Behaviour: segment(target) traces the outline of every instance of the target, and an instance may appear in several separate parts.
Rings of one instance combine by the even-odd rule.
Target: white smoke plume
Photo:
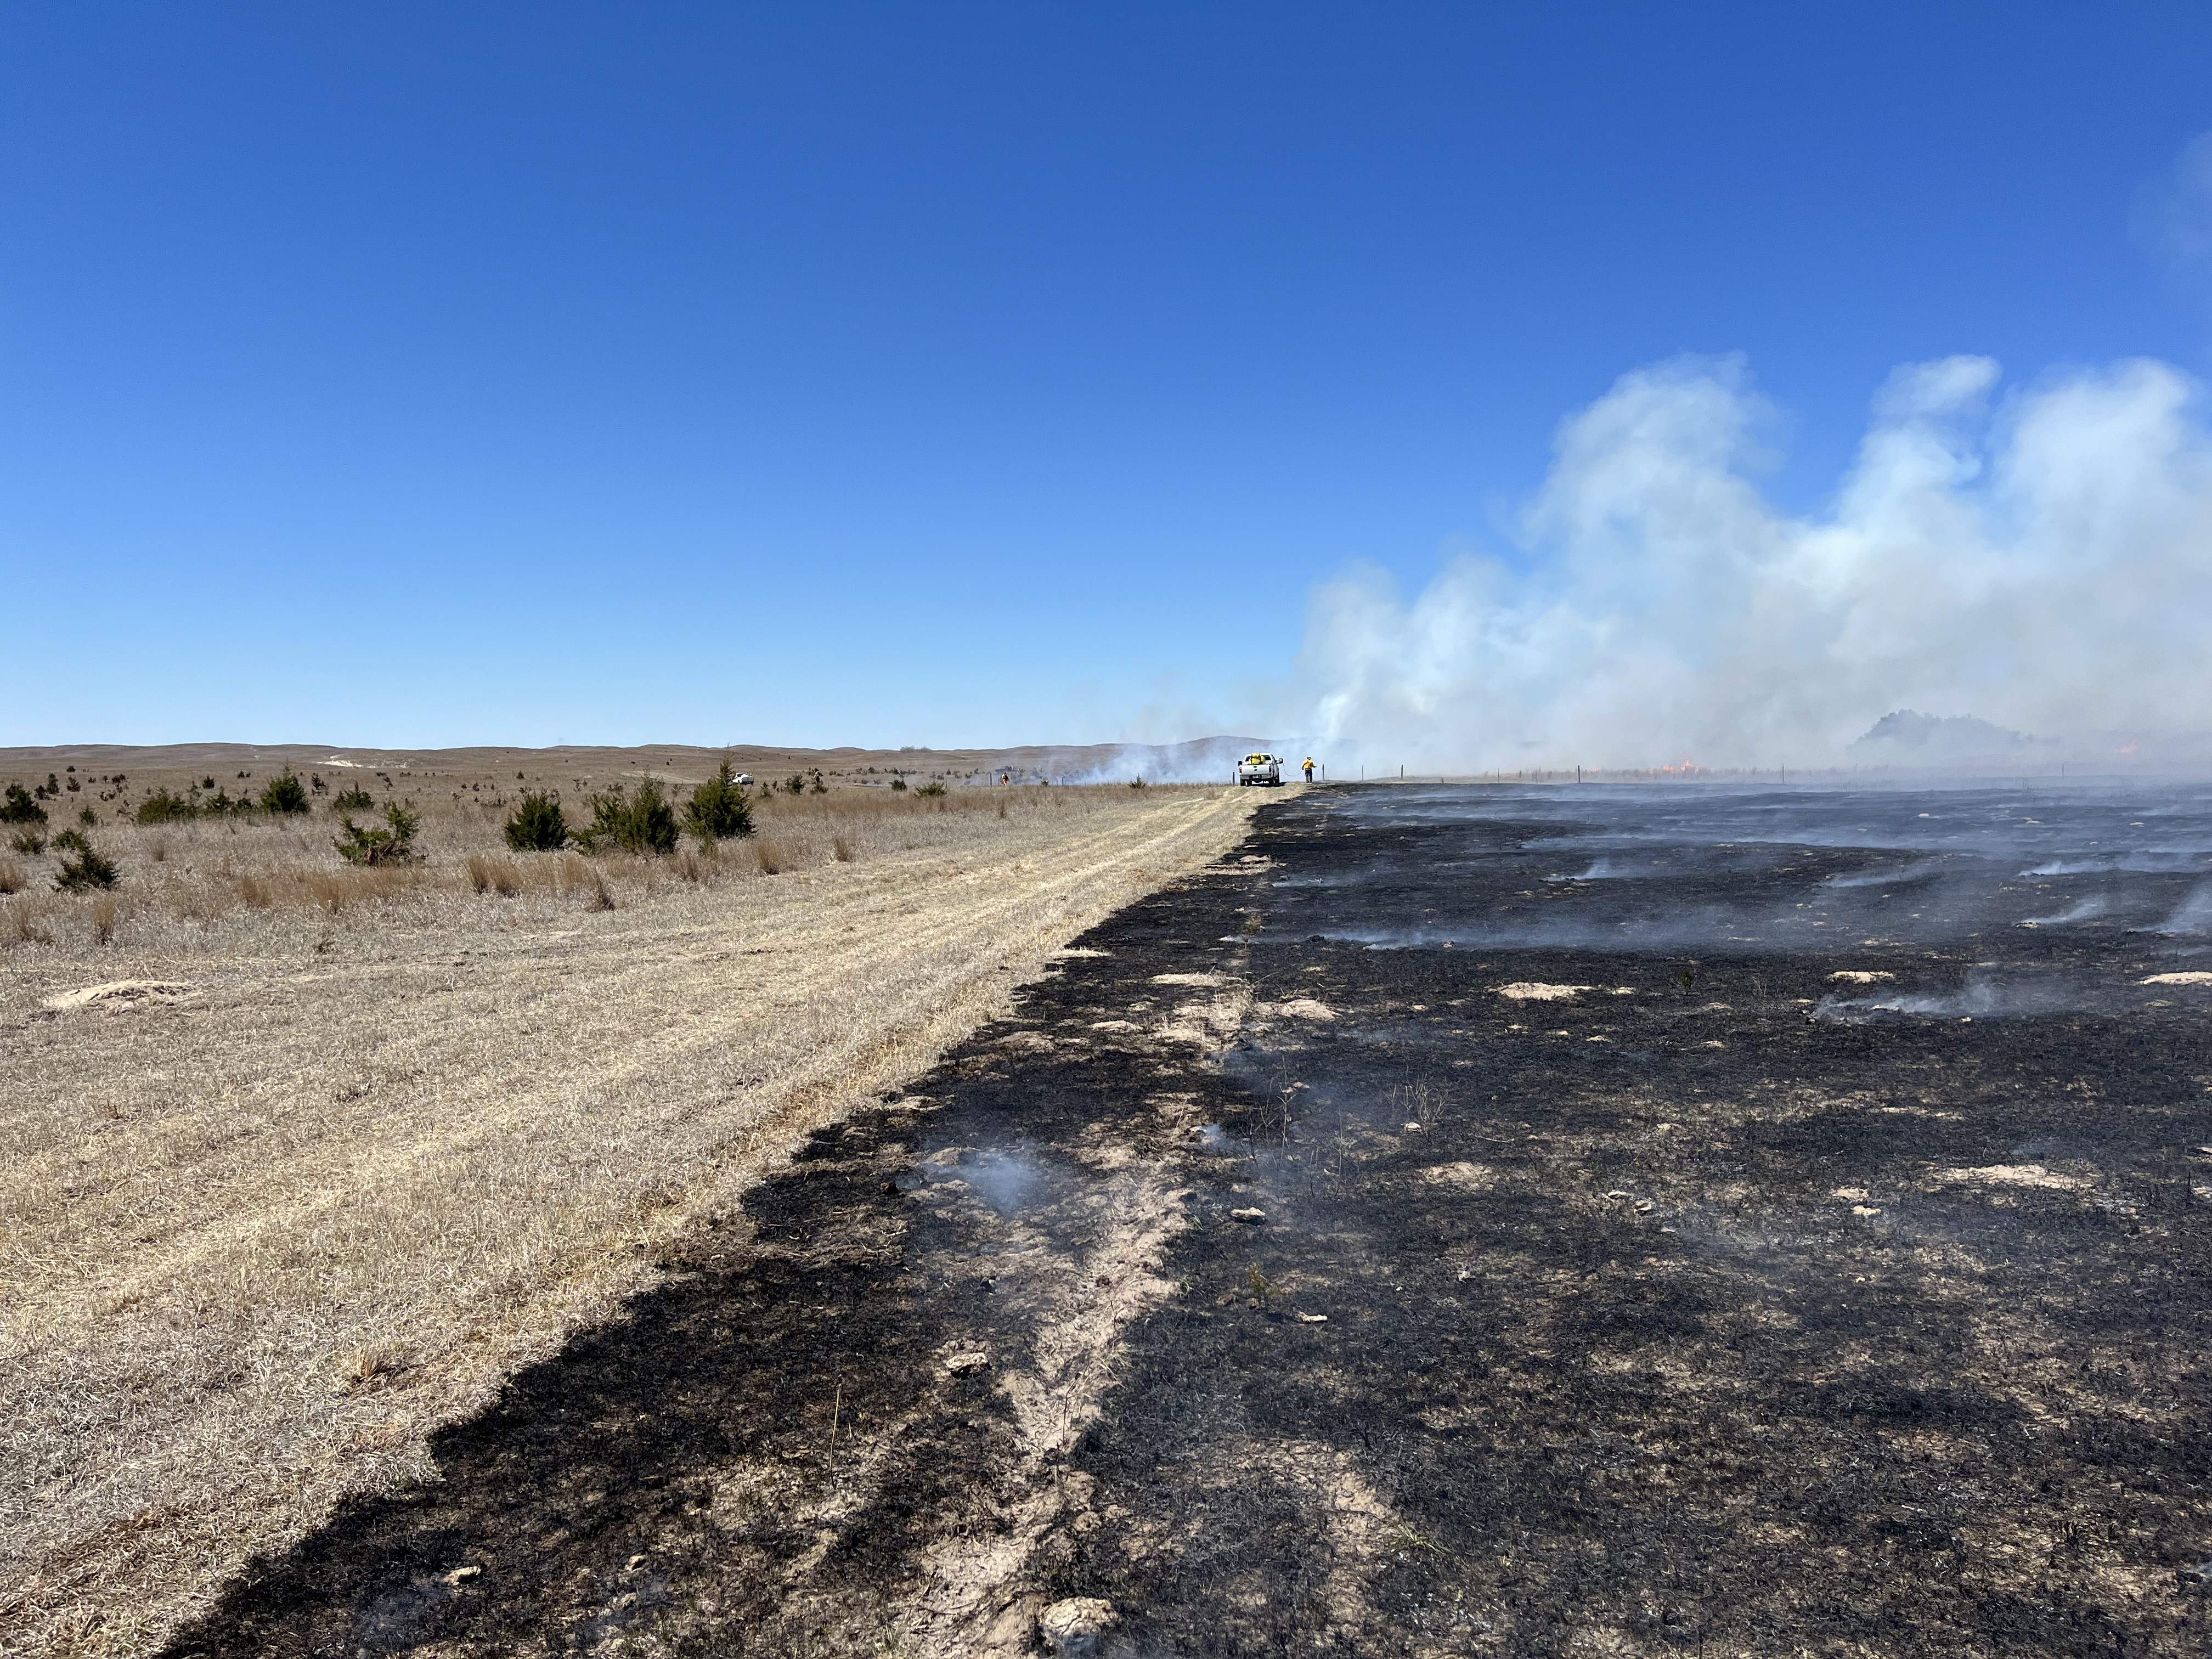
[[[1381,572],[1358,571],[1316,593],[1299,667],[1314,700],[1304,727],[1341,777],[1359,763],[1456,771],[1549,766],[1833,764],[1884,714],[1904,708],[1978,720],[2063,741],[2051,752],[2115,757],[2130,742],[2177,754],[2212,726],[2212,447],[2193,382],[2169,364],[2140,360],[2051,379],[1990,406],[2000,372],[1988,358],[1963,356],[1899,368],[1881,391],[1852,467],[1823,513],[1798,518],[1776,508],[1750,480],[1769,410],[1737,360],[1679,360],[1631,374],[1559,428],[1550,473],[1519,520],[1522,569],[1486,556],[1457,560],[1407,604]]]

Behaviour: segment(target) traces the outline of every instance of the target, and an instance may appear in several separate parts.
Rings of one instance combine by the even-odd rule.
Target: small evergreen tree
[[[679,838],[678,820],[656,781],[648,777],[641,782],[633,796],[619,783],[611,791],[590,797],[594,816],[592,826],[575,837],[590,851],[610,844],[636,854],[664,854],[674,851]]]
[[[353,786],[338,793],[331,801],[332,809],[340,812],[370,810],[374,805],[373,797],[362,787]]]
[[[55,838],[54,845],[62,860],[55,882],[58,890],[70,891],[114,888],[119,877],[113,861],[98,852],[80,831],[68,829]]]
[[[288,766],[279,776],[268,783],[262,793],[259,803],[262,810],[274,815],[303,814],[311,811],[307,791]]]
[[[517,851],[554,851],[564,847],[570,837],[556,793],[547,792],[526,792],[503,829],[509,847]]]
[[[143,826],[190,820],[198,816],[198,804],[192,797],[175,794],[165,787],[154,792],[141,803],[135,813],[135,821]]]
[[[747,836],[754,831],[750,810],[742,786],[736,783],[731,762],[725,756],[714,776],[694,789],[684,814],[685,828],[702,842]]]
[[[0,803],[0,821],[20,823],[45,823],[47,820],[46,811],[20,782],[11,782],[7,787],[3,803]]]
[[[413,839],[419,828],[419,816],[395,802],[386,806],[386,827],[356,826],[349,814],[341,817],[341,832],[333,843],[341,856],[351,863],[372,866],[407,864],[415,859]]]

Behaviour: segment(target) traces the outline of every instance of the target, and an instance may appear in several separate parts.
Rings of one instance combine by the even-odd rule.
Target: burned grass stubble
[[[2203,1006],[2005,1021],[1812,1022],[1834,958],[1775,953],[1704,965],[1692,988],[1674,958],[1588,952],[1372,951],[1308,939],[1269,872],[1325,870],[1366,850],[1304,802],[1267,811],[1244,859],[1135,905],[1082,941],[1091,950],[946,1060],[915,1097],[826,1131],[734,1221],[670,1255],[667,1285],[514,1385],[497,1411],[438,1442],[442,1484],[363,1505],[236,1588],[179,1653],[567,1650],[648,1630],[671,1650],[758,1654],[1020,1649],[1036,1607],[1065,1595],[1110,1598],[1123,1652],[2184,1654],[2203,1650],[2206,1587],[2183,1570],[2212,1554],[2204,1360],[2212,1223],[2192,1150],[2212,1138]],[[1035,1264],[1085,1275],[1144,1171],[1183,1194],[1153,1269],[1164,1288],[1121,1325],[1109,1384],[1064,1445],[1029,1441],[1004,1382],[1042,1370]],[[1215,974],[1254,998],[1225,1069],[1146,1026],[1164,975]],[[946,1615],[945,1565],[981,1540],[1013,1559],[965,1624]],[[1531,1008],[1495,994],[1518,981],[1632,988]],[[1031,1171],[1009,1188],[956,1178],[963,1150]],[[1964,1180],[2033,1158],[2070,1185]],[[853,1436],[831,1465],[832,1397]],[[983,1370],[949,1370],[952,1349],[988,1353]]]

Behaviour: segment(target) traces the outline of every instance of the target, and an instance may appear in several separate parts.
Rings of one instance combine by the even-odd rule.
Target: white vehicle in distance
[[[1280,759],[1271,753],[1254,753],[1247,756],[1237,769],[1237,781],[1239,786],[1279,786],[1282,783]]]
[[[749,774],[739,772],[735,775],[732,781],[735,784],[740,787],[749,787],[754,782]]]

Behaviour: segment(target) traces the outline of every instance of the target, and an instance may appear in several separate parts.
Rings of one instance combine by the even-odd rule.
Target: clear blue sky
[[[1285,6],[50,5],[0,12],[0,743],[223,738],[397,744],[668,740],[890,744],[1177,737],[1257,717],[1291,666],[1313,585],[1364,558],[1418,586],[1451,548],[1486,538],[1540,479],[1555,425],[1628,370],[1679,352],[1738,352],[1789,418],[1777,495],[1808,507],[1832,487],[1892,366],[1956,351],[1994,355],[2014,377],[2141,353],[2205,372],[2208,307],[2130,233],[2134,204],[2212,119],[2212,9],[2199,5]]]

